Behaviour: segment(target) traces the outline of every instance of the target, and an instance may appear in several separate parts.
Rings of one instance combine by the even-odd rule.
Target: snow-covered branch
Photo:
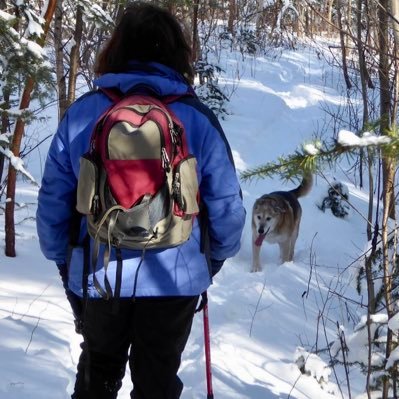
[[[0,153],[1,153],[10,160],[11,165],[18,171],[27,177],[33,184],[38,186],[38,184],[32,175],[25,169],[23,160],[20,158],[15,156],[8,148],[4,148],[0,146]]]

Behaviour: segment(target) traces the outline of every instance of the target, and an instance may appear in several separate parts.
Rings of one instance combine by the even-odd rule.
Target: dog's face
[[[279,222],[281,218],[282,214],[286,212],[286,209],[275,199],[271,197],[267,197],[256,200],[253,210],[253,222],[255,226],[257,234],[262,235],[267,235],[268,231],[273,231],[276,226]]]

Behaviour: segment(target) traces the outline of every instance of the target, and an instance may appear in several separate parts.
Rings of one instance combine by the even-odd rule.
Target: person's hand
[[[82,331],[82,317],[83,309],[82,298],[80,297],[71,290],[68,285],[68,272],[66,264],[57,264],[59,272],[63,285],[68,302],[69,301],[75,320],[74,319],[75,326],[75,330],[79,335]]]
[[[226,260],[221,260],[211,259],[211,269],[212,277],[214,277],[221,269],[225,261]]]
[[[58,270],[65,290],[68,289],[68,274],[67,265],[65,264],[57,264]]]

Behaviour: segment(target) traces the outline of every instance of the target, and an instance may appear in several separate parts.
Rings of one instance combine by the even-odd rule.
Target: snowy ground
[[[251,252],[250,219],[252,204],[258,196],[276,189],[292,189],[296,183],[284,184],[276,178],[241,184],[248,215],[240,253],[225,264],[209,291],[209,299],[214,394],[216,399],[274,399],[281,398],[304,399],[324,399],[342,397],[333,373],[321,359],[328,360],[328,353],[324,352],[317,357],[305,351],[326,349],[326,335],[330,341],[335,337],[337,322],[351,329],[360,317],[360,308],[349,299],[360,300],[355,293],[356,262],[351,265],[366,245],[364,216],[367,212],[367,192],[355,188],[353,176],[344,177],[343,171],[326,171],[326,177],[331,181],[336,177],[348,184],[351,202],[358,212],[352,211],[346,219],[335,218],[329,210],[321,212],[316,205],[326,194],[327,182],[318,176],[311,194],[301,200],[303,216],[294,262],[278,265],[278,247],[265,244],[262,249],[263,272],[250,274]],[[82,338],[74,333],[72,316],[54,265],[43,258],[39,249],[34,220],[37,188],[22,181],[18,186],[18,201],[27,204],[17,211],[17,258],[5,258],[0,248],[0,399],[65,399],[70,397]],[[323,108],[335,109],[345,101],[340,95],[339,77],[311,50],[306,48],[296,51],[286,51],[278,58],[257,57],[242,61],[241,56],[231,52],[221,61],[226,71],[221,82],[232,95],[228,108],[230,113],[222,122],[239,170],[259,165],[291,152],[327,123]],[[206,399],[206,389],[202,315],[197,315],[179,374],[185,384],[182,399]],[[31,155],[27,167],[39,182],[48,141]],[[352,398],[364,393],[365,381],[354,371],[351,375]],[[56,112],[53,108],[48,124],[34,133],[40,138],[54,131]],[[303,351],[311,375],[301,374],[295,361]],[[128,399],[131,386],[127,375],[119,398]],[[337,369],[344,397],[348,397],[343,372]],[[3,247],[4,232],[0,226],[0,246]],[[317,382],[323,376],[324,384]],[[1,227],[4,218],[0,213]]]

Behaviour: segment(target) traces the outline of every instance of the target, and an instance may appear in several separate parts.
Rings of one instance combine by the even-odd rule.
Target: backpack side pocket
[[[97,212],[95,208],[96,199],[98,199],[98,169],[96,164],[90,159],[88,154],[84,154],[80,159],[80,168],[78,181],[77,194],[77,200],[76,209],[81,213],[85,215],[91,215]]]
[[[182,160],[176,167],[173,186],[174,186],[174,197],[179,207],[185,215],[197,215],[199,211],[198,202],[198,181],[196,168],[197,164],[196,158],[191,155]]]

